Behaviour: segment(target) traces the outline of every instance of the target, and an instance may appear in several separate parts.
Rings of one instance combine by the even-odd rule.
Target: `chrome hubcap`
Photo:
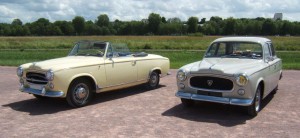
[[[78,84],[75,88],[73,93],[73,97],[75,101],[76,102],[81,104],[85,103],[88,97],[89,91],[88,86],[86,84],[82,83]]]
[[[257,92],[255,96],[256,96],[255,104],[255,108],[256,112],[258,112],[260,108],[260,103],[261,99],[260,101],[261,97],[260,90],[257,90]]]
[[[81,87],[77,89],[76,92],[76,96],[81,99],[85,97],[87,93],[85,89]]]

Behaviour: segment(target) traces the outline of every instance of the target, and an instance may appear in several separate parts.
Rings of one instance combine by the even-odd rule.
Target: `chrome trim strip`
[[[48,83],[48,81],[39,80],[35,79],[26,78],[26,81],[30,81],[39,82]]]
[[[60,91],[46,91],[44,87],[42,90],[38,90],[30,88],[21,88],[20,91],[26,93],[39,95],[47,97],[62,97],[64,94],[64,92]]]
[[[114,85],[110,85],[105,87],[101,87],[97,85],[98,90],[101,89],[113,87],[117,87],[118,86],[130,84],[137,83],[145,81],[149,81],[146,79],[142,80],[140,80],[132,82],[127,83],[123,83]]]
[[[147,59],[135,59],[124,61],[116,61],[112,60],[114,59],[113,57],[111,61],[113,62],[111,63],[104,63],[107,64],[111,64],[120,63],[133,62],[141,61],[152,60],[168,60],[164,58]],[[117,58],[125,58],[123,57],[114,57]]]
[[[179,97],[180,98],[190,99],[200,101],[205,101],[219,103],[235,105],[246,106],[252,105],[251,104],[253,100],[254,99],[242,99],[232,98],[218,97],[202,95],[195,94],[182,92],[181,91],[177,91],[179,92],[176,92],[175,96]]]

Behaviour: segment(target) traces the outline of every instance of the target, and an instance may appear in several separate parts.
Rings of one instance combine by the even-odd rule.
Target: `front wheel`
[[[80,107],[84,106],[91,100],[93,93],[91,84],[86,80],[82,79],[78,79],[74,81],[71,84],[67,94],[67,100],[68,104],[74,107]]]
[[[157,88],[159,84],[160,78],[158,73],[154,71],[154,72],[151,73],[149,79],[148,83],[147,84],[147,85],[149,89],[153,89]]]
[[[261,92],[261,87],[259,86],[256,91],[256,93],[253,101],[251,105],[247,107],[248,111],[248,115],[253,116],[251,117],[255,117],[261,109],[261,100],[262,102],[261,97],[262,99]]]

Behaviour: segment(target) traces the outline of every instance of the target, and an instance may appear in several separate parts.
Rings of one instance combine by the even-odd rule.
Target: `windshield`
[[[245,42],[216,42],[211,45],[206,54],[205,57],[214,57],[233,58],[250,58],[261,59],[262,57],[262,47],[261,45],[257,43]]]
[[[85,42],[79,42],[77,43],[69,54],[69,56],[94,56],[103,57],[103,56],[105,52],[106,46],[107,44],[104,42],[93,42],[87,41]]]

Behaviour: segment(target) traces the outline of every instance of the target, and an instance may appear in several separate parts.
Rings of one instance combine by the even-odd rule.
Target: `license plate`
[[[38,90],[42,90],[43,86],[41,85],[32,85],[31,83],[30,88]]]

